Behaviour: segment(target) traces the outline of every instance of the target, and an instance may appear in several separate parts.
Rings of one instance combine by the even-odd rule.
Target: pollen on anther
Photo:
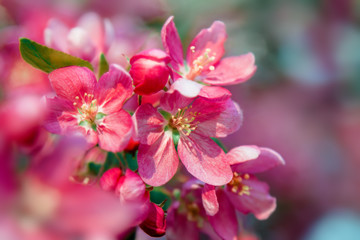
[[[79,100],[79,96],[76,96],[75,99],[78,100]]]
[[[191,46],[190,49],[194,54],[195,51],[195,46]]]
[[[247,181],[250,177],[249,174],[244,174],[244,177]]]
[[[211,71],[215,70],[215,67],[214,66],[210,66],[209,69]]]
[[[75,106],[78,104],[75,102],[72,104]]]

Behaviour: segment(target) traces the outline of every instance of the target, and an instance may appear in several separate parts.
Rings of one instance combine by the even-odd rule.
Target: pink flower
[[[165,214],[162,208],[151,202],[149,198],[150,196],[142,179],[135,173],[127,169],[123,176],[121,169],[117,168],[114,168],[109,170],[104,173],[100,180],[100,185],[104,190],[109,191],[114,191],[115,195],[120,199],[121,204],[127,207],[127,208],[142,209],[142,214],[139,215],[135,224],[140,224],[140,226],[143,230],[145,232],[151,236],[155,237],[159,237],[165,234],[166,226]]]
[[[231,150],[227,155],[229,161],[232,165],[234,172],[234,178],[228,183],[224,189],[217,189],[213,186],[205,185],[202,192],[202,199],[204,208],[215,231],[220,235],[231,232],[232,235],[236,236],[237,231],[235,222],[236,218],[231,217],[234,213],[234,208],[239,211],[245,214],[252,213],[260,220],[267,219],[276,208],[276,199],[269,195],[269,188],[267,184],[258,180],[253,174],[268,170],[278,165],[286,164],[281,156],[273,150],[266,148],[262,148],[254,146],[241,146]],[[233,225],[232,230],[229,224],[226,224],[227,228],[222,228],[224,219],[235,219],[231,221]]]
[[[114,191],[116,196],[119,197],[121,203],[125,204],[126,203],[141,203],[145,204],[149,199],[149,194],[146,190],[146,187],[142,179],[135,173],[130,170],[126,170],[124,176],[120,168],[112,168],[104,173],[100,180],[100,185],[104,190],[109,191]]]
[[[109,20],[104,20],[96,14],[91,12],[83,15],[78,21],[76,26],[70,29],[62,22],[56,19],[51,19],[48,23],[48,25],[44,32],[45,41],[46,45],[53,48],[70,54],[83,59],[90,61],[99,56],[102,52],[106,52],[110,46],[110,44],[114,37],[113,28]]]
[[[134,56],[130,59],[131,69],[129,73],[133,79],[135,87],[134,92],[140,95],[150,95],[156,93],[164,88],[169,78],[171,69],[167,65],[170,61],[170,57],[164,52],[160,50],[156,49],[151,49],[142,52]]]
[[[166,219],[164,211],[162,208],[153,203],[150,203],[149,208],[149,213],[147,218],[139,225],[142,230],[148,234],[153,237],[160,237],[164,235],[165,235],[166,229]]]
[[[215,21],[208,29],[202,29],[190,44],[187,50],[186,62],[184,64],[183,52],[181,42],[177,30],[173,21],[173,15],[165,22],[161,32],[163,44],[166,52],[171,58],[171,64],[176,73],[174,78],[180,78],[197,81],[212,85],[230,85],[244,82],[252,77],[256,70],[254,54],[250,53],[238,56],[222,58],[225,51],[223,46],[227,36],[224,23],[220,21]]]
[[[220,193],[218,197],[220,203],[221,203],[219,212],[225,213],[218,217],[217,222],[213,221],[207,214],[201,200],[202,190],[202,184],[198,181],[192,180],[183,185],[183,187],[180,198],[175,202],[169,210],[167,218],[168,225],[167,234],[168,239],[199,239],[199,235],[200,231],[208,235],[210,239],[236,239],[238,228],[238,224],[234,208],[224,194]],[[186,228],[186,232],[182,230]]]
[[[125,111],[121,109],[126,99],[130,97],[132,93],[132,85],[130,76],[125,71],[112,64],[110,71],[102,76],[98,82],[93,72],[86,68],[74,66],[59,69],[55,70],[49,74],[49,78],[57,97],[46,99],[49,112],[48,116],[45,122],[45,128],[52,133],[61,134],[70,134],[79,133],[85,136],[89,146],[93,146],[98,143],[100,147],[105,150],[114,152],[121,151],[127,146],[132,132],[132,125],[131,116]]]
[[[249,213],[253,213],[257,219],[262,220],[267,219],[276,208],[276,199],[269,194],[269,188],[267,184],[258,180],[254,175],[254,173],[264,172],[276,166],[285,164],[283,158],[276,152],[270,149],[253,146],[240,146],[231,150],[227,155],[232,166],[234,173],[233,180],[226,185],[225,192],[237,210],[245,214]]]
[[[171,179],[177,170],[179,158],[190,173],[197,178],[207,183],[214,185],[222,185],[228,183],[232,177],[232,172],[225,155],[223,151],[210,137],[224,137],[237,130],[240,126],[242,118],[241,111],[230,98],[230,94],[215,99],[211,99],[201,96],[206,95],[205,86],[197,98],[188,98],[184,97],[177,91],[170,90],[162,96],[160,107],[161,113],[150,104],[146,104],[139,106],[133,117],[135,128],[140,142],[138,154],[139,174],[146,183],[155,186],[162,185]],[[177,152],[175,148],[174,141],[178,141]]]

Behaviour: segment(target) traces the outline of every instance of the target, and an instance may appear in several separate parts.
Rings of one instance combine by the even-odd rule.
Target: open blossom
[[[209,28],[201,30],[197,36],[193,39],[187,50],[186,61],[184,64],[184,60],[182,47],[178,32],[173,21],[173,17],[169,17],[163,27],[161,32],[163,44],[166,51],[171,58],[171,64],[175,72],[175,78],[180,78],[202,82],[211,85],[230,85],[240,83],[246,81],[252,77],[256,70],[256,66],[254,64],[255,59],[253,53],[244,54],[244,55],[222,58],[224,54],[224,43],[227,37],[224,23],[220,21],[215,21]]]
[[[129,73],[133,79],[135,87],[134,92],[140,95],[148,95],[156,93],[164,88],[168,81],[170,74],[170,69],[167,65],[170,61],[170,57],[164,52],[160,50],[156,49],[151,49],[142,52],[134,56],[130,59],[131,69]]]
[[[162,185],[171,179],[177,170],[179,158],[190,173],[197,178],[207,183],[214,185],[223,185],[230,181],[232,177],[232,172],[225,155],[223,151],[210,137],[224,137],[231,133],[235,132],[240,126],[242,118],[241,111],[230,98],[230,94],[212,100],[202,96],[207,96],[206,87],[202,89],[199,97],[193,98],[187,98],[183,96],[177,91],[172,89],[163,96],[161,100],[160,107],[162,114],[150,104],[144,104],[139,107],[133,116],[135,127],[140,143],[138,155],[139,173],[145,182],[151,185],[156,186]],[[177,152],[175,149],[174,141],[178,141]]]
[[[257,219],[262,220],[267,219],[276,208],[276,199],[269,194],[269,188],[267,184],[258,180],[253,174],[256,173],[266,171],[276,166],[286,164],[281,156],[271,149],[254,146],[241,146],[233,149],[227,154],[228,159],[234,172],[234,178],[223,188],[216,189],[215,186],[205,185],[202,192],[202,200],[204,208],[208,216],[209,221],[217,233],[222,236],[228,235],[233,236],[237,236],[237,221],[233,214],[235,209],[245,214],[249,213],[253,213]],[[221,224],[226,220],[228,224]],[[227,226],[225,229],[223,226]]]
[[[237,239],[236,236],[238,229],[237,221],[235,212],[231,204],[228,199],[223,199],[224,196],[219,195],[218,198],[222,203],[220,207],[223,212],[231,214],[226,215],[222,215],[222,222],[217,222],[218,226],[214,226],[210,220],[205,208],[204,208],[201,197],[203,190],[201,181],[191,180],[183,185],[180,198],[172,206],[169,210],[167,219],[168,223],[167,235],[168,239],[176,240],[185,239],[199,239],[200,232],[208,235],[210,239]],[[217,228],[221,228],[222,231],[217,231]]]
[[[114,37],[114,32],[113,27],[109,20],[103,20],[101,17],[94,13],[85,13],[78,21],[76,27],[70,28],[59,20],[55,19],[51,19],[48,23],[48,25],[44,32],[44,36],[46,45],[55,49],[68,53],[72,55],[86,60],[91,61],[102,53],[107,51],[110,46],[110,44]]]
[[[74,66],[57,69],[50,73],[49,78],[53,88],[57,96],[53,98],[47,98],[46,100],[49,113],[45,123],[45,128],[52,133],[61,134],[70,134],[79,133],[85,136],[89,146],[93,146],[98,143],[102,149],[115,152],[123,150],[127,145],[131,136],[132,130],[132,122],[131,117],[126,111],[121,109],[126,99],[130,97],[132,93],[132,85],[130,77],[125,71],[115,65],[112,65],[110,71],[106,73],[97,81],[93,72],[86,68]]]

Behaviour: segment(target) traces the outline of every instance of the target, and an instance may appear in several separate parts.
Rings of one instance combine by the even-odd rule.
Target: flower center
[[[186,205],[187,211],[187,218],[190,222],[191,221],[197,222],[200,214],[200,210],[197,204],[195,203],[190,203]]]
[[[200,121],[195,121],[196,117],[200,115],[200,112],[187,112],[187,110],[192,108],[192,106],[188,107],[190,108],[186,107],[182,109],[179,108],[176,114],[171,116],[171,118],[169,122],[169,125],[173,128],[178,130],[179,132],[184,134],[188,136],[190,135],[190,133],[196,129],[199,122]]]
[[[235,172],[234,171],[234,176],[232,180],[227,184],[230,188],[232,192],[241,196],[241,195],[245,195],[244,194],[249,196],[250,194],[250,187],[244,184],[243,179],[247,180],[250,178],[249,174],[239,174]]]
[[[192,80],[197,76],[200,75],[203,70],[206,69],[205,67],[215,60],[216,53],[215,51],[212,55],[211,53],[211,49],[207,48],[204,53],[205,54],[201,55],[195,59],[192,63],[189,73],[186,76],[187,79]],[[196,46],[191,46],[190,48],[192,53],[194,53],[196,52],[195,47]],[[207,67],[208,70],[212,71],[216,68],[215,67],[211,65],[212,66]]]
[[[84,93],[84,96],[80,98],[79,96],[76,96],[73,105],[77,107],[78,111],[80,114],[80,121],[89,121],[90,123],[94,123],[98,111],[97,100],[95,99],[93,94]]]

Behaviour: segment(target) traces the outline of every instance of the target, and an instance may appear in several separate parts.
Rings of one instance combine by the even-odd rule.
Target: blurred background
[[[69,26],[75,26],[78,18],[90,10],[111,21],[116,41],[108,50],[110,62],[124,64],[124,55],[129,57],[137,51],[154,46],[161,48],[160,30],[168,16],[173,15],[184,46],[190,42],[200,29],[210,26],[215,19],[226,23],[228,39],[225,44],[227,56],[253,52],[256,57],[257,72],[252,79],[243,84],[229,87],[235,101],[239,103],[244,113],[244,123],[240,130],[223,141],[228,149],[236,146],[253,144],[274,149],[284,157],[286,165],[259,176],[269,183],[272,195],[277,197],[278,207],[274,214],[266,221],[258,221],[249,215],[245,222],[245,230],[264,240],[300,239],[307,240],[360,239],[360,32],[360,1],[356,0],[201,0],[197,1],[187,0],[107,0],[64,0],[52,1],[0,0],[0,97],[1,107],[0,162],[2,166],[0,171],[1,195],[7,197],[23,174],[26,156],[34,156],[38,160],[56,153],[61,147],[43,150],[43,145],[50,140],[40,125],[42,114],[37,104],[41,96],[51,91],[46,75],[22,61],[18,52],[18,37],[26,37],[44,44],[44,30],[50,18],[57,18]],[[0,226],[11,226],[0,217]],[[6,232],[4,227],[0,227],[0,231]]]

